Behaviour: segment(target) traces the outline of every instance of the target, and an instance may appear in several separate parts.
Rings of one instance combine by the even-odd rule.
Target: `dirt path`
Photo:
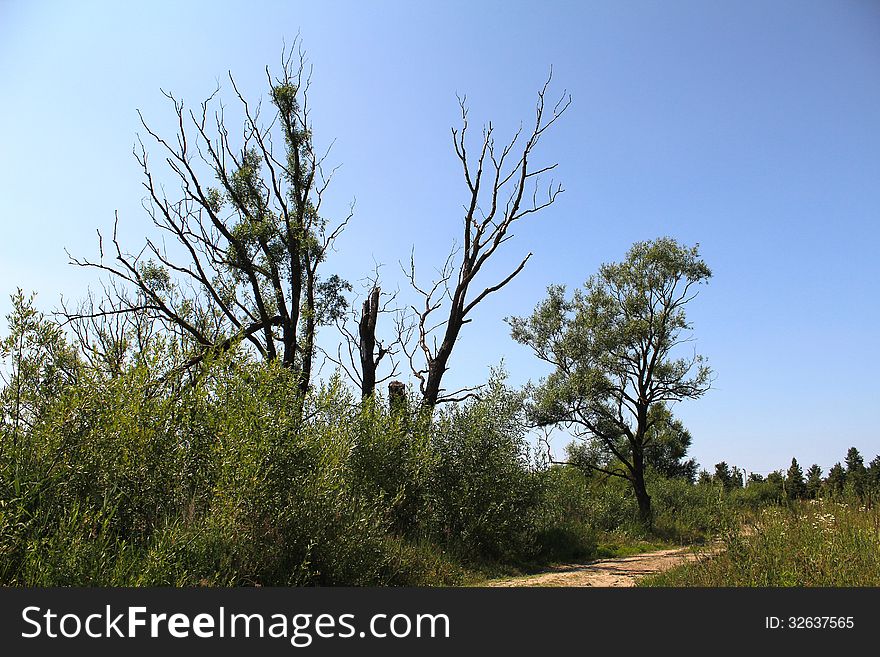
[[[503,587],[633,587],[637,578],[650,574],[660,572],[689,561],[693,561],[712,552],[710,548],[697,552],[687,548],[677,548],[645,553],[622,558],[605,559],[585,564],[573,564],[554,567],[550,572],[529,576],[488,582],[486,586]]]

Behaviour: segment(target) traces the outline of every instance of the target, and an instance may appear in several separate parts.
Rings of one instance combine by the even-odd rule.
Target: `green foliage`
[[[819,497],[822,486],[822,469],[816,464],[814,464],[808,469],[805,484],[806,490],[806,494],[809,499],[816,499]]]
[[[521,395],[506,388],[500,378],[496,377],[490,382],[487,394],[481,400],[471,400],[442,413],[435,425],[432,443],[439,460],[433,490],[441,536],[468,555],[504,559],[527,553],[531,549],[530,518],[532,510],[539,501],[537,481],[530,470],[530,456],[525,437]]]
[[[503,374],[495,374],[480,397],[431,412],[415,398],[391,411],[382,397],[358,398],[336,378],[303,396],[297,371],[275,362],[258,362],[236,347],[205,361],[191,373],[155,379],[177,343],[157,339],[113,370],[84,365],[58,325],[35,309],[32,300],[20,293],[13,298],[9,335],[1,341],[7,374],[0,395],[4,415],[0,427],[0,583],[7,585],[418,585],[461,584],[490,571],[549,562],[572,562],[647,548],[661,542],[692,543],[736,533],[736,517],[799,496],[791,491],[798,472],[772,472],[764,482],[751,479],[746,487],[728,484],[741,476],[739,470],[719,463],[720,477],[702,476],[696,485],[680,472],[690,435],[661,407],[654,407],[654,452],[647,452],[646,484],[654,505],[653,529],[641,524],[639,502],[629,481],[577,465],[579,457],[595,463],[587,442],[570,448],[570,465],[545,465],[530,449],[523,393],[507,388]],[[869,507],[876,494],[880,458],[866,468],[851,450],[847,471],[839,464],[840,494]],[[814,487],[822,473],[811,467],[809,480]]]
[[[695,287],[709,279],[712,273],[699,256],[698,247],[685,247],[669,237],[634,244],[622,263],[606,264],[569,298],[563,286],[550,286],[547,297],[529,317],[509,319],[513,339],[530,346],[538,358],[552,365],[555,370],[531,390],[530,420],[537,425],[563,425],[573,428],[576,434],[592,442],[590,452],[597,458],[593,465],[630,480],[638,500],[642,522],[651,524],[650,498],[644,489],[645,454],[651,444],[676,430],[665,407],[667,403],[701,397],[709,388],[712,373],[701,356],[683,357],[677,350],[690,326],[684,309],[696,293]]]
[[[537,558],[542,561],[561,562],[581,561],[594,557],[597,546],[599,531],[592,508],[593,495],[590,478],[577,468],[569,466],[553,466],[537,474],[542,493],[540,505],[535,516],[536,540],[538,547]]]
[[[846,468],[846,482],[845,487],[850,496],[854,496],[859,498],[863,498],[867,491],[868,478],[863,458],[859,451],[856,447],[850,447],[845,458]]]
[[[11,435],[12,443],[37,422],[48,402],[76,380],[79,369],[79,360],[75,351],[67,342],[60,327],[35,308],[33,294],[26,297],[20,288],[11,297],[12,309],[7,318],[9,334],[0,341],[0,357],[8,366],[5,373],[0,371],[3,386],[0,390],[0,430]]]
[[[453,584],[471,577],[460,562],[506,561],[521,562],[561,554],[559,532],[540,520],[539,509],[545,490],[529,454],[522,417],[522,398],[495,379],[484,398],[449,408],[433,419],[419,404],[411,404],[412,411],[389,413],[383,399],[356,400],[336,379],[302,397],[296,372],[277,363],[255,363],[232,350],[204,363],[196,376],[156,381],[147,362],[130,363],[117,377],[86,369],[29,410],[29,421],[18,428],[4,424],[0,448],[0,583],[18,585],[152,585]],[[582,554],[591,536],[565,537],[567,554]],[[31,387],[41,380],[33,367],[21,381]],[[37,321],[24,330],[29,345],[42,325]]]
[[[695,459],[685,459],[692,442],[692,436],[681,421],[673,416],[665,404],[658,404],[650,408],[648,420],[650,427],[645,443],[645,463],[659,473],[668,478],[681,478],[693,483],[696,479],[698,466]]]
[[[794,457],[787,472],[785,481],[787,498],[790,500],[797,500],[806,498],[807,494],[807,488],[802,469]]]
[[[718,482],[727,492],[738,488],[742,488],[744,484],[741,470],[735,466],[731,469],[726,462],[723,461],[715,465],[714,481]]]
[[[742,491],[739,498],[744,506],[751,509],[757,509],[766,506],[780,504],[786,500],[784,478],[779,470],[770,473],[766,479],[750,476],[750,481]]]
[[[649,479],[649,488],[655,508],[654,534],[667,540],[680,544],[700,543],[728,529],[735,524],[736,509],[743,503],[740,497],[724,493],[723,489],[715,485],[694,485],[682,478],[668,478],[655,471]]]
[[[830,469],[824,485],[826,494],[831,497],[841,496],[844,492],[846,484],[846,473],[839,461]]]

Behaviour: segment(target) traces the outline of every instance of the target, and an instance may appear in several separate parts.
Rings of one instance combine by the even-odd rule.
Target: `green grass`
[[[789,507],[772,507],[758,512],[747,521],[741,532],[731,532],[724,537],[724,550],[714,557],[682,566],[642,580],[640,586],[771,587],[800,586],[880,586],[880,510],[852,504],[823,501],[797,504]]]
[[[549,562],[513,565],[507,564],[489,563],[473,566],[464,578],[464,583],[474,586],[479,586],[496,579],[523,578],[550,571],[554,567],[577,563],[587,563],[601,559],[621,558],[681,546],[656,538],[648,540],[622,532],[608,532],[600,534],[594,549],[588,554],[583,554],[580,558],[563,561],[554,560]]]
[[[621,558],[654,551],[672,548],[681,546],[669,542],[657,540],[637,540],[625,539],[622,541],[616,541],[611,538],[610,542],[600,544],[597,549],[595,559],[617,558]]]

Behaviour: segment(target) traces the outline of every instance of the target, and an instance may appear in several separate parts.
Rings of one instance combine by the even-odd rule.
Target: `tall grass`
[[[709,587],[746,586],[769,587],[794,586],[880,586],[880,508],[869,509],[856,503],[821,501],[812,501],[792,505],[766,508],[751,515],[741,532],[729,532],[723,540],[723,551],[715,556],[647,578],[640,583],[645,586],[704,586]]]

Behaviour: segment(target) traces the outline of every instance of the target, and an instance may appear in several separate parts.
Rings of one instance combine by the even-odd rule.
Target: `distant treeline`
[[[843,462],[836,462],[824,477],[822,469],[815,463],[805,473],[796,458],[792,458],[791,464],[787,470],[775,470],[765,477],[757,473],[749,473],[745,482],[742,470],[723,461],[715,465],[714,474],[702,469],[698,476],[698,482],[706,485],[717,484],[728,490],[747,488],[760,489],[770,498],[778,500],[789,500],[831,498],[835,499],[845,497],[856,498],[871,504],[880,497],[880,455],[876,456],[866,467],[862,455],[856,447],[850,447]]]

